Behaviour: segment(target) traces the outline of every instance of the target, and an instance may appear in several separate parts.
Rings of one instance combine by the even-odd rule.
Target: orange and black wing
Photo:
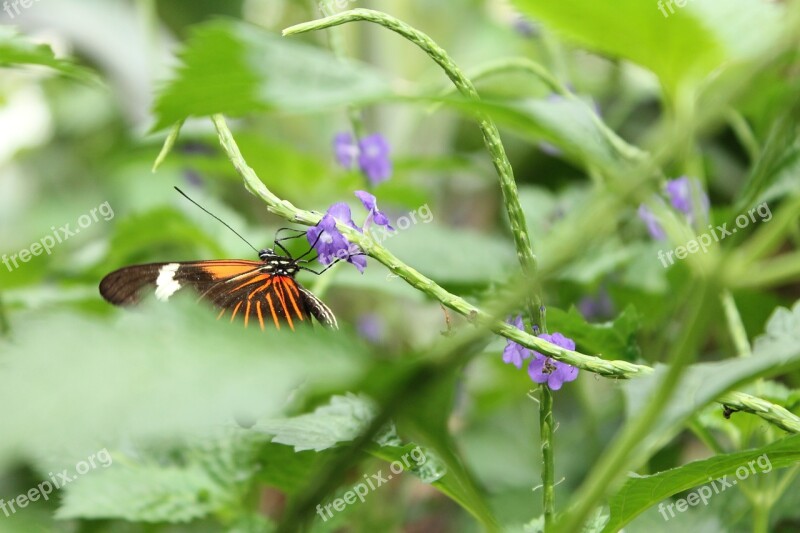
[[[335,329],[338,327],[335,317],[328,307],[309,292],[291,277],[261,273],[240,279],[235,283],[217,284],[202,295],[221,309],[218,319],[230,313],[230,319],[234,320],[240,314],[244,319],[246,327],[250,322],[257,323],[263,330],[266,325],[273,324],[278,329],[285,325],[294,330],[297,324],[311,324],[311,315],[326,327]]]
[[[127,305],[137,303],[146,291],[154,289],[156,298],[165,301],[183,287],[190,286],[203,298],[221,309],[219,318],[229,312],[232,320],[238,316],[243,318],[246,326],[255,321],[263,329],[265,324],[272,323],[279,329],[283,324],[294,330],[296,323],[311,323],[310,316],[314,316],[326,327],[337,328],[336,319],[328,307],[289,276],[278,276],[265,272],[265,263],[245,260],[221,260],[178,263],[162,263],[132,266],[115,271],[104,278],[100,285],[101,296],[114,305]]]

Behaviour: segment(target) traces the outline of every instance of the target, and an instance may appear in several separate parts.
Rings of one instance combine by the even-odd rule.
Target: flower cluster
[[[362,274],[367,266],[366,257],[363,252],[356,244],[349,242],[343,234],[337,229],[337,223],[342,223],[359,232],[363,233],[373,223],[380,226],[384,226],[391,231],[395,231],[385,214],[378,210],[376,196],[364,191],[356,191],[356,195],[369,213],[362,228],[360,228],[353,222],[350,207],[345,203],[336,203],[331,206],[318,224],[307,231],[306,238],[318,255],[319,262],[327,266],[338,260],[345,260],[355,266]]]
[[[572,382],[578,377],[579,369],[568,364],[557,361],[533,350],[533,357],[527,366],[528,374],[533,381],[540,384],[546,384],[552,390],[559,390],[565,382]],[[521,369],[524,361],[531,357],[531,350],[509,339],[503,353],[503,361],[508,364],[512,364]],[[559,333],[541,334],[537,336],[557,346],[570,350],[575,350],[575,344],[573,340],[566,337]],[[513,319],[509,319],[508,323],[523,331],[524,325],[521,315]]]
[[[340,165],[348,170],[352,169],[357,161],[360,169],[366,176],[373,186],[389,179],[393,169],[390,157],[390,144],[381,134],[373,134],[356,141],[352,134],[343,131],[335,136],[333,144],[336,158]]]
[[[665,190],[667,196],[673,208],[684,215],[689,224],[696,225],[701,223],[707,218],[710,206],[708,197],[697,179],[686,176],[682,176],[667,183]],[[641,204],[638,210],[638,215],[645,224],[651,237],[657,240],[666,240],[666,234],[658,218],[645,204]],[[663,199],[659,196],[656,200],[663,204]]]

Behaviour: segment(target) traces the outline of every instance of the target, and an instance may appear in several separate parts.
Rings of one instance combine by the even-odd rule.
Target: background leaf
[[[154,129],[162,129],[190,116],[205,116],[220,113],[237,116],[258,110],[278,110],[298,112],[318,111],[371,100],[388,93],[388,84],[372,69],[349,60],[338,60],[328,52],[291,39],[285,39],[257,27],[233,21],[216,21],[196,27],[181,56],[182,63],[175,78],[162,90],[155,105],[157,119]]]

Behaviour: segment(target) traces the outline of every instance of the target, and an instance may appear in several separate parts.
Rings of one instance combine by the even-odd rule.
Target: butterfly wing
[[[203,294],[217,284],[258,272],[264,266],[261,262],[241,260],[222,260],[218,261],[206,261],[146,264],[126,267],[111,273],[102,280],[100,286],[100,293],[109,302],[116,305],[131,305],[140,301],[146,290],[154,288],[156,298],[165,301],[177,291],[187,285],[193,287],[198,293]]]
[[[327,327],[337,329],[338,325],[332,311],[322,302],[289,276],[274,275],[268,272],[263,262],[239,260],[223,260],[180,263],[162,263],[132,266],[115,271],[104,278],[100,285],[101,296],[114,305],[128,305],[138,302],[146,290],[154,288],[156,298],[165,301],[178,290],[189,284],[203,298],[221,309],[218,319],[229,313],[232,322],[238,315],[244,319],[246,328],[252,321],[264,329],[266,324],[273,323],[279,330],[283,324],[294,330],[297,323],[311,324],[311,315]]]
[[[299,284],[296,284],[300,295],[300,299],[303,303],[308,311],[321,323],[327,327],[333,329],[338,329],[338,324],[335,316],[328,306],[312,293]]]

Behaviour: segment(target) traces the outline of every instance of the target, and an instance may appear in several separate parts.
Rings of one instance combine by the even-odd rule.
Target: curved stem
[[[479,100],[479,95],[473,84],[440,46],[428,36],[396,18],[381,12],[364,9],[355,9],[325,18],[296,25],[284,30],[283,35],[288,36],[328,28],[355,21],[365,21],[380,25],[402,36],[419,47],[435,62],[441,67],[460,93],[470,99]],[[520,204],[512,167],[505,152],[497,127],[487,114],[479,114],[478,119],[485,143],[500,181],[500,185],[520,264],[524,275],[529,278],[534,278],[537,267],[537,261],[532,249],[527,230],[527,224]],[[534,292],[529,306],[533,322],[545,328],[540,291],[538,287]]]
[[[721,298],[728,325],[728,327],[739,357],[747,357],[751,355],[751,348],[745,328],[735,303],[733,296],[729,290],[723,290]]]

